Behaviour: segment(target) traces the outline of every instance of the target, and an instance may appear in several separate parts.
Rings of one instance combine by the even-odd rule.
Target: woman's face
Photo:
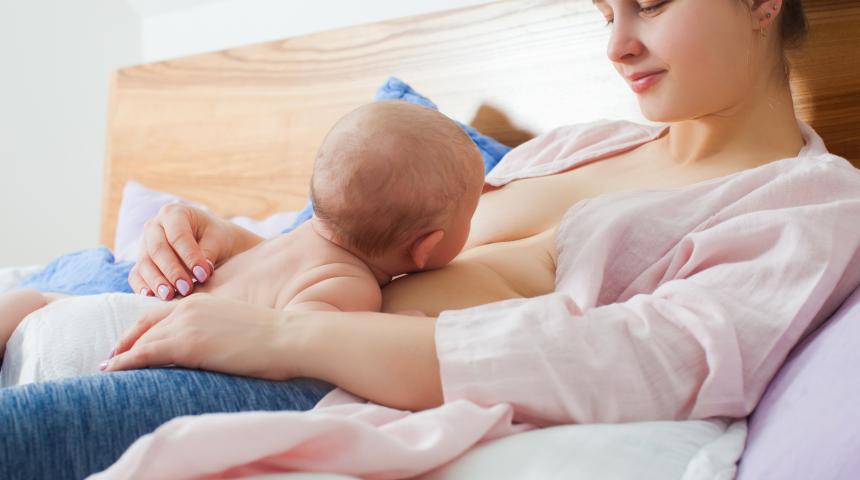
[[[755,37],[749,9],[736,0],[592,0],[610,24],[611,34],[607,51],[609,59],[637,96],[643,115],[653,121],[669,122],[691,119],[727,110],[743,102],[746,95],[753,91],[753,77],[750,62]],[[648,73],[655,74],[636,81],[636,77]]]

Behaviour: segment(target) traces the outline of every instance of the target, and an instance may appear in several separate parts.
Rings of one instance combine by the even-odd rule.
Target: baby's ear
[[[425,267],[432,252],[441,241],[444,236],[444,230],[435,230],[420,237],[413,242],[409,249],[410,255],[415,266],[422,270]]]

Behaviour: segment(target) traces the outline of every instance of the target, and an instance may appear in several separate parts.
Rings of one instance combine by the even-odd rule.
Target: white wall
[[[42,264],[63,253],[95,246],[98,239],[102,167],[105,139],[108,76],[111,69],[140,62],[141,43],[138,17],[125,3],[113,0],[0,0],[0,55],[2,59],[0,92],[0,267]]]
[[[0,0],[0,56],[3,60],[0,103],[0,267],[43,264],[64,253],[97,246],[98,235],[109,72],[117,68],[293,36],[345,26],[484,3],[488,0],[427,0],[406,2],[394,0],[316,0],[312,2],[279,0]]]
[[[408,1],[386,0],[219,0],[183,0],[189,7],[165,11],[164,7],[174,4],[176,0],[127,0],[142,13],[144,63],[148,62],[290,37],[308,33],[335,29],[340,27],[451,9],[488,2],[488,0],[414,0]]]

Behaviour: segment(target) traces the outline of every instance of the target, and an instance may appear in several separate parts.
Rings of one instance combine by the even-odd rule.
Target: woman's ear
[[[425,267],[432,252],[441,241],[444,236],[444,230],[436,230],[423,235],[414,241],[410,246],[409,251],[412,261],[417,268],[422,269]]]
[[[753,2],[752,12],[755,20],[762,30],[770,28],[774,23],[779,13],[782,6],[782,0],[768,0],[761,2]]]

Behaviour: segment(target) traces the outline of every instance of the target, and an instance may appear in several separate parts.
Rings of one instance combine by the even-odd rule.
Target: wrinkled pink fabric
[[[860,172],[844,159],[828,153],[820,137],[806,123],[799,123],[807,143],[799,155],[682,188],[606,194],[577,203],[565,213],[557,233],[558,260],[555,292],[538,298],[509,300],[440,314],[435,335],[445,402],[444,406],[414,414],[368,403],[337,388],[309,412],[256,412],[177,417],[134,443],[111,468],[90,478],[165,478],[220,477],[280,471],[322,471],[372,478],[401,478],[419,475],[452,460],[477,443],[537,427],[568,423],[698,419],[716,416],[743,417],[749,414],[794,344],[827,318],[860,281]],[[555,129],[513,150],[486,181],[499,186],[516,179],[554,173],[601,159],[658,137],[665,128],[620,121],[604,121]]]

